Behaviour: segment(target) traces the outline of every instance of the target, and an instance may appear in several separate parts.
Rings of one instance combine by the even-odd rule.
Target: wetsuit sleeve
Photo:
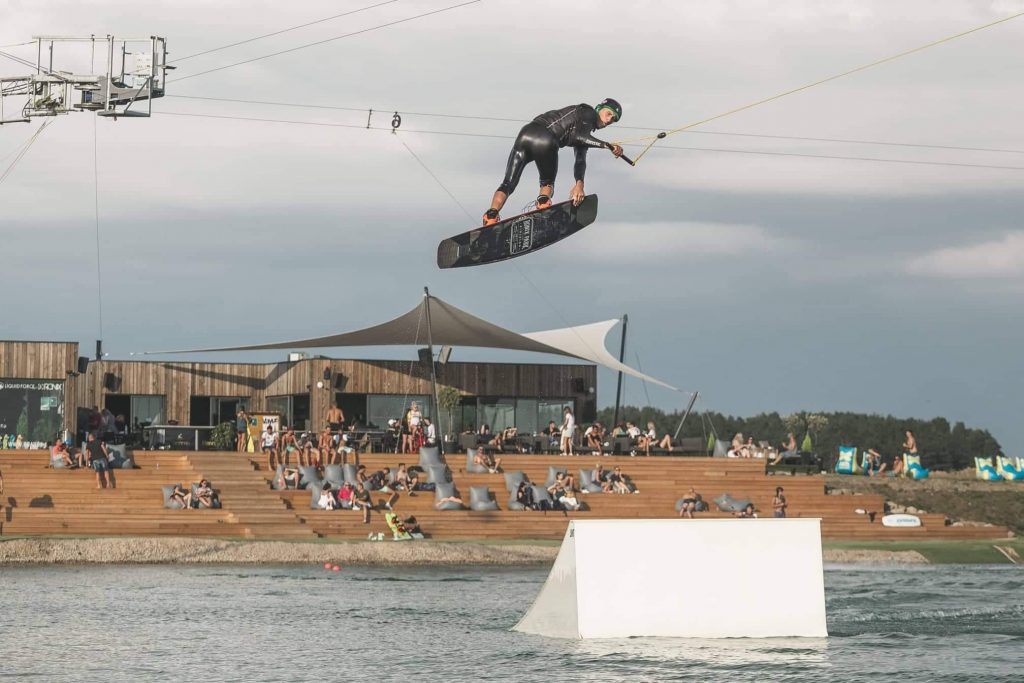
[[[575,156],[574,175],[576,181],[583,181],[586,169],[586,158],[588,150],[588,146],[579,145],[574,147]]]
[[[590,135],[596,126],[596,114],[591,110],[586,112],[581,112],[575,130],[575,136],[571,144],[578,147],[581,146],[600,148],[612,149],[612,144],[598,139]]]

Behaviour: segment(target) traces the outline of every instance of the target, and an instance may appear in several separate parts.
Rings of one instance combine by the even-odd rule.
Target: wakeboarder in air
[[[503,181],[493,196],[491,207],[483,216],[483,226],[493,225],[500,220],[499,212],[518,184],[525,165],[532,161],[536,163],[540,178],[540,191],[536,204],[538,209],[549,208],[558,166],[558,149],[571,145],[575,152],[575,183],[570,192],[570,199],[576,207],[584,200],[584,178],[588,148],[606,148],[617,158],[624,152],[619,145],[599,140],[591,135],[592,131],[603,128],[620,120],[622,112],[621,104],[610,98],[604,100],[595,107],[585,104],[574,105],[542,114],[521,129],[510,153]]]

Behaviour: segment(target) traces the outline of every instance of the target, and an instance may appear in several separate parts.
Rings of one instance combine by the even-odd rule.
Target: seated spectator
[[[603,443],[604,431],[600,422],[595,422],[588,427],[584,432],[583,437],[587,448],[591,449],[591,455],[599,456],[603,454]]]
[[[626,426],[624,422],[619,422],[614,428],[611,433],[611,437],[614,438],[624,437],[627,436]]]
[[[324,483],[321,492],[317,505],[319,509],[326,510],[335,510],[338,506],[338,502],[331,489],[331,485],[328,483]]]
[[[744,435],[741,433],[737,433],[732,440],[730,448],[727,453],[727,457],[736,458],[746,458],[750,456],[747,450]]]
[[[541,433],[548,439],[547,448],[550,449],[558,448],[560,443],[560,429],[554,421],[550,421],[547,427]]]
[[[613,487],[609,479],[611,472],[605,469],[602,464],[598,463],[595,468],[593,474],[594,482],[601,486],[603,492],[612,492]]]
[[[366,484],[368,480],[368,476],[366,470],[366,466],[361,464],[357,466],[356,475],[356,479],[357,483]]]
[[[368,524],[372,504],[370,492],[366,488],[361,480],[357,485],[352,497],[352,509],[356,511],[363,511],[363,523]]]
[[[886,469],[886,465],[881,454],[876,450],[870,447],[866,452],[865,474],[869,476],[874,476],[879,475]]]
[[[537,505],[535,501],[532,487],[527,481],[521,481],[517,487],[515,499],[517,503],[523,505],[526,509],[535,510],[537,509]]]
[[[278,480],[278,487],[281,489],[285,489],[292,488],[297,489],[300,487],[301,473],[299,467],[288,467],[282,466],[282,470]],[[292,486],[288,486],[290,482]]]
[[[679,512],[679,516],[690,519],[694,518],[693,513],[697,510],[699,502],[702,500],[701,495],[695,491],[694,487],[691,486],[688,492],[683,498],[682,505]]]
[[[474,456],[473,463],[476,465],[486,467],[489,473],[494,474],[501,472],[500,466],[501,464],[501,457],[497,458],[492,454],[483,450],[478,450]]]
[[[517,443],[518,429],[515,427],[508,427],[501,432],[498,438],[497,443],[499,452],[503,452],[507,449],[515,453],[517,449]]]
[[[797,447],[797,443],[793,432],[789,432],[786,440],[781,445],[781,449],[777,456],[770,463],[772,466],[778,464],[787,458],[795,458],[799,455]]]
[[[214,506],[215,493],[206,478],[200,480],[199,484],[191,501],[192,508],[197,508],[201,507],[210,508]]]
[[[784,491],[783,487],[779,486],[775,490],[775,494],[772,501],[773,513],[773,518],[786,518],[787,501],[783,493]]]
[[[192,495],[190,490],[184,487],[179,484],[175,484],[174,488],[169,498],[169,500],[177,501],[181,506],[182,511],[189,509],[191,506]]]
[[[659,440],[656,432],[654,422],[648,422],[648,435],[651,441],[659,448],[671,452],[673,449],[671,436],[667,433]]]
[[[757,518],[758,516],[755,510],[753,503],[749,503],[740,511],[733,514],[739,518]]]
[[[352,485],[348,482],[344,482],[337,493],[337,498],[339,505],[342,509],[353,509],[353,504],[354,490]]]
[[[631,486],[626,476],[622,474],[620,466],[616,466],[613,472],[607,477],[611,492],[622,494],[637,493],[639,492]]]
[[[367,489],[371,491],[378,491],[389,492],[392,490],[387,486],[390,482],[390,467],[384,467],[384,469],[375,471],[366,478]]]
[[[358,456],[362,443],[356,433],[356,425],[352,424],[341,436],[341,443],[337,450],[341,455],[341,462],[346,463],[349,455],[354,456],[354,462],[358,463]],[[367,440],[365,436],[363,441]]]
[[[637,455],[637,448],[642,447],[640,440],[642,436],[641,430],[634,423],[627,421],[626,424],[626,435],[631,441],[631,446],[630,455],[633,456]]]
[[[567,484],[565,475],[561,472],[557,473],[555,482],[547,489],[556,505],[568,511],[574,511],[579,510],[580,506],[574,492]]]
[[[395,476],[395,487],[398,489],[403,489],[407,491],[409,496],[415,496],[414,492],[419,483],[418,473],[415,471],[410,472],[404,463],[399,463]]]
[[[78,466],[76,462],[72,458],[69,452],[67,444],[62,441],[57,441],[51,449],[51,468],[59,461],[63,463],[66,468],[72,469]]]
[[[896,454],[893,459],[893,464],[890,470],[890,477],[899,477],[903,475],[904,471],[904,462],[902,456],[898,454]]]

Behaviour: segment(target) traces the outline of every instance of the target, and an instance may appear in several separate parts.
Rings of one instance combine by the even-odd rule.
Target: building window
[[[488,398],[479,398],[478,417],[479,426],[485,424],[489,426],[492,433],[497,433],[507,428],[516,426],[516,401],[512,398]]]
[[[564,418],[564,408],[568,407],[574,410],[574,401],[571,399],[546,399],[538,401],[538,424],[543,425],[541,429],[546,428],[549,422],[553,421],[558,425],[562,425]]]
[[[389,419],[402,419],[414,401],[418,403],[421,413],[426,417],[432,417],[430,413],[430,401],[427,395],[374,395],[367,395],[367,418],[369,426],[385,427]]]
[[[146,395],[132,395],[130,399],[130,418],[133,430],[150,425],[159,425],[166,424],[166,400],[164,396]]]

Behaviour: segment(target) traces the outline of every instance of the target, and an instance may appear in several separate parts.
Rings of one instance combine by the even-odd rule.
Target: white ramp
[[[734,637],[827,637],[819,519],[789,519],[605,520],[571,521],[550,575],[530,609],[513,630],[552,637],[573,638],[611,638],[643,636],[717,638]]]

